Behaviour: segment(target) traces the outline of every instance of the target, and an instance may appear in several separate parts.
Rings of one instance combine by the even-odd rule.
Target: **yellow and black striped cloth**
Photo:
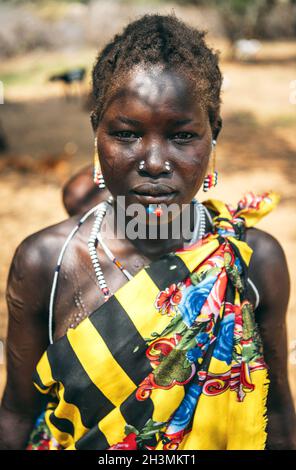
[[[95,312],[74,329],[70,329],[66,335],[48,348],[38,365],[34,379],[36,387],[45,394],[54,385],[60,402],[54,413],[48,412],[50,428],[63,446],[67,447],[75,444],[75,448],[107,449],[118,431],[110,427],[108,421],[112,423],[116,415],[117,426],[123,427],[127,422],[141,427],[153,413],[154,405],[151,399],[139,403],[135,397],[138,384],[153,370],[151,364],[145,354],[147,346],[144,338],[149,337],[152,331],[160,333],[167,325],[171,319],[156,312],[154,305],[157,294],[171,284],[184,280],[191,272],[180,256],[167,256],[151,264],[149,268],[144,269],[122,288]]]
[[[160,313],[155,306],[155,300],[160,292],[187,279],[194,270],[213,255],[225,242],[230,243],[246,268],[249,264],[252,250],[233,233],[223,235],[223,230],[233,230],[233,214],[226,205],[217,201],[212,201],[207,205],[218,213],[216,225],[222,225],[222,232],[217,231],[191,249],[164,256],[139,272],[135,277],[115,293],[109,300],[73,329],[69,329],[66,335],[48,347],[37,366],[34,382],[39,391],[52,397],[46,411],[46,422],[52,434],[64,449],[106,449],[123,440],[127,433],[127,426],[141,430],[149,420],[158,423],[167,421],[185,397],[187,385],[176,385],[170,389],[158,388],[145,400],[139,400],[136,395],[139,386],[155,367],[147,356],[147,341],[151,341],[151,336],[161,335],[172,321],[172,317]],[[191,434],[196,433],[196,439],[179,449],[222,448],[264,448],[266,434],[265,430],[266,370],[257,370],[250,375],[257,388],[237,407],[235,393],[228,390],[228,394],[213,397],[203,396],[200,401],[201,425],[191,430]],[[244,217],[245,225],[250,226],[273,208],[276,203],[276,196],[268,194],[256,209],[246,206],[240,209],[240,218]],[[212,372],[225,373],[222,362],[212,358]],[[227,426],[219,422],[227,413],[225,406],[230,408],[232,414]],[[238,293],[233,290],[233,301],[239,302]],[[165,448],[159,445],[155,440],[153,448]],[[222,316],[225,306],[225,302],[221,311]],[[230,395],[234,405],[230,404]]]

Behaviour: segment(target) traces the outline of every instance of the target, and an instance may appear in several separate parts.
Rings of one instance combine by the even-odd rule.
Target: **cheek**
[[[208,165],[210,154],[211,145],[207,145],[195,149],[192,154],[178,160],[178,170],[179,176],[182,181],[182,185],[185,191],[189,191],[197,192],[203,181]]]
[[[125,186],[126,179],[123,175],[127,176],[132,171],[136,164],[136,158],[135,153],[122,146],[107,139],[102,139],[98,145],[98,149],[100,157],[100,162],[105,181],[107,186],[113,194],[120,194]]]

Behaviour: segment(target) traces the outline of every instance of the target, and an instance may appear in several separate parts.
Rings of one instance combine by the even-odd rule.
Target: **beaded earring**
[[[216,169],[216,140],[213,140],[212,143],[212,157],[211,155],[212,161],[212,172],[207,175],[204,180],[203,187],[203,191],[206,192],[213,187],[215,187],[217,184],[218,177],[218,173]]]
[[[100,166],[98,154],[97,143],[97,138],[96,136],[94,143],[94,148],[95,146],[94,153],[94,170],[93,179],[95,184],[98,185],[99,188],[102,189],[106,187],[105,183],[104,178],[101,171]]]

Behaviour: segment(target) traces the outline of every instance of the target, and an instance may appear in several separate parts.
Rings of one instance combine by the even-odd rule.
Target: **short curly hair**
[[[159,64],[183,74],[190,79],[199,95],[202,104],[206,107],[212,129],[214,133],[219,119],[221,99],[220,97],[222,78],[218,63],[218,53],[206,45],[204,38],[206,33],[189,26],[173,15],[146,14],[139,19],[127,25],[121,34],[115,35],[112,41],[107,44],[99,54],[95,62],[92,72],[93,96],[93,109],[91,115],[91,120],[94,131],[98,127],[104,108],[104,102],[107,94],[114,85],[118,84],[121,76],[138,64]]]

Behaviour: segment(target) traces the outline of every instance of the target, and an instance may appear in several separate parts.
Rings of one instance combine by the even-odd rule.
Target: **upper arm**
[[[270,382],[267,406],[269,418],[269,427],[272,436],[276,436],[272,444],[276,446],[288,445],[292,447],[296,445],[295,427],[296,423],[294,408],[288,381],[288,364],[286,315],[290,292],[290,280],[286,256],[280,244],[274,237],[260,230],[250,229],[247,233],[247,241],[253,250],[249,272],[249,276],[257,287],[260,297],[260,303],[255,313],[263,343],[264,353],[264,358],[267,364]]]
[[[253,250],[253,254],[249,269],[249,276],[255,284],[258,290],[260,297],[260,301],[259,306],[256,311],[256,319],[259,326],[264,346],[265,359],[270,369],[270,375],[275,381],[280,383],[287,375],[287,352],[286,315],[290,292],[290,280],[286,258],[283,249],[277,240],[270,235],[260,230],[253,229],[248,231],[247,241]]]
[[[25,240],[17,249],[12,261],[8,278],[6,296],[9,316],[8,321],[8,332],[6,344],[7,358],[7,382],[3,398],[2,405],[9,409],[29,415],[36,413],[39,395],[32,383],[32,374],[37,363],[48,344],[47,326],[46,297],[47,289],[43,269],[42,254],[39,247],[34,244],[34,235]]]
[[[32,375],[37,363],[48,344],[46,301],[46,281],[42,259],[42,254],[34,242],[34,235],[21,244],[16,251],[11,264],[8,280],[6,294],[8,310],[8,333],[6,342],[7,364],[7,381],[0,409],[0,447],[17,449],[25,446],[35,420],[45,403],[44,397],[35,389],[32,379]]]

